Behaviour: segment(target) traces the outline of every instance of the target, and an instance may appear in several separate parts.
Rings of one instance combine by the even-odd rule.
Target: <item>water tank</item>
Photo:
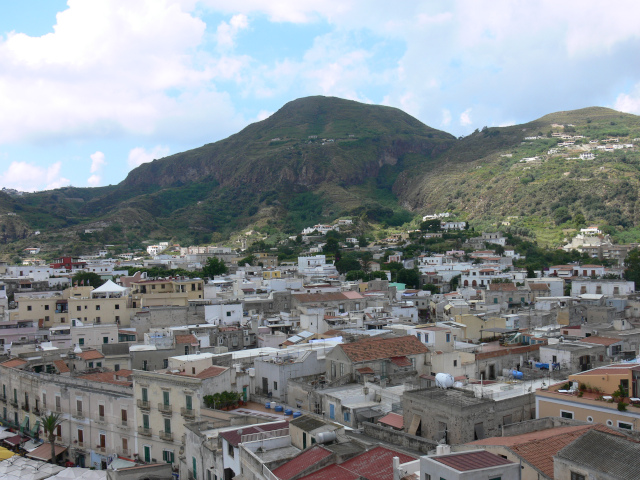
[[[265,404],[265,408],[268,409],[270,409],[270,402],[266,402]]]
[[[518,371],[516,370],[512,370],[511,373],[513,375],[514,379],[517,379],[522,380],[523,378],[523,372]]]
[[[284,414],[288,416],[288,415],[292,415],[293,412],[292,409],[288,408],[284,410]]]
[[[436,374],[435,379],[436,386],[445,389],[450,388],[454,385],[455,381],[453,376],[449,374],[445,373],[440,373]]]
[[[296,411],[298,412],[294,412],[293,414],[293,418],[297,418],[301,416],[302,414],[303,413]]]
[[[336,440],[336,435],[335,431],[330,431],[332,432],[321,432],[317,434],[316,435],[316,442],[321,444],[325,444]]]
[[[449,445],[445,444],[438,444],[436,450],[436,455],[446,455],[450,453],[451,452],[450,447]]]
[[[250,377],[255,377],[255,368],[249,368],[248,371]]]
[[[277,412],[283,412],[283,406],[279,405],[276,405],[274,410]]]

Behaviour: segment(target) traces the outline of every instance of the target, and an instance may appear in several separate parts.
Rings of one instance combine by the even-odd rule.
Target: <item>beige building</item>
[[[16,358],[0,364],[2,423],[32,433],[39,429],[39,417],[50,412],[60,413],[64,420],[57,429],[55,443],[67,449],[63,457],[81,466],[105,469],[109,455],[117,454],[129,457],[136,451],[133,429],[135,422],[131,377],[131,371],[126,371],[71,375],[63,360],[57,360],[57,370],[64,373],[56,375],[27,371],[30,366],[29,362]]]
[[[146,280],[132,283],[132,308],[139,308],[153,306],[188,306],[190,301],[204,300],[204,281],[201,279],[186,279],[182,280],[170,279],[157,279],[155,280]]]
[[[204,396],[231,390],[230,368],[211,365],[213,354],[196,354],[169,358],[167,370],[149,372],[138,370],[133,371],[134,393],[136,404],[136,416],[138,420],[137,439],[138,452],[141,460],[148,462],[163,461],[173,463],[177,462],[183,436],[186,432],[184,424],[200,417],[200,411]]]
[[[640,393],[638,383],[640,376],[640,367],[635,364],[616,364],[606,366],[569,376],[569,382],[554,385],[545,390],[536,390],[536,418],[549,417],[560,417],[578,420],[591,423],[601,423],[611,427],[635,430],[640,430],[640,409],[630,404],[635,401],[630,398],[637,398]],[[614,392],[624,390],[625,395],[620,397],[614,396]]]
[[[458,315],[454,318],[456,322],[466,325],[466,338],[473,341],[478,341],[482,339],[486,339],[495,335],[492,333],[484,333],[484,330],[488,328],[506,328],[506,318],[502,317],[480,317],[468,314],[469,315]]]

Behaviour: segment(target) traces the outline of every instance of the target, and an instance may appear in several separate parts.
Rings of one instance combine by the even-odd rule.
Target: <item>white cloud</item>
[[[100,172],[105,164],[105,158],[104,153],[98,151],[94,152],[96,153],[89,155],[92,161],[90,171],[91,173],[95,173]]]
[[[471,108],[469,108],[463,112],[460,116],[460,125],[465,126],[471,125],[472,121],[470,116],[471,110]]]
[[[128,158],[128,164],[130,168],[134,168],[144,163],[148,163],[155,159],[159,159],[168,155],[170,150],[169,147],[158,145],[148,151],[142,147],[133,148],[129,153]]]
[[[219,48],[228,49],[233,47],[235,43],[235,38],[239,31],[246,29],[249,25],[249,23],[246,15],[242,14],[233,15],[228,23],[223,21],[217,26],[216,37]]]
[[[274,112],[267,111],[265,110],[261,110],[258,114],[255,121],[261,121],[266,119],[270,117]]]
[[[88,185],[92,187],[96,187],[100,185],[102,179],[100,175],[95,175],[95,174],[90,176],[87,180]]]
[[[613,107],[615,109],[623,112],[630,113],[638,115],[640,114],[640,83],[638,83],[630,94],[623,93],[619,94],[617,98]]]
[[[58,161],[47,168],[40,167],[32,163],[13,161],[6,171],[2,173],[2,186],[23,191],[48,190],[62,187],[70,184],[69,179],[62,177],[60,174],[62,163]]]

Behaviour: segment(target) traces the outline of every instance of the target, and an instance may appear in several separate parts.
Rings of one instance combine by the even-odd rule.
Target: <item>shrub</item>
[[[620,411],[625,411],[628,409],[626,408],[628,404],[625,403],[621,401],[619,403],[618,401],[617,409]]]

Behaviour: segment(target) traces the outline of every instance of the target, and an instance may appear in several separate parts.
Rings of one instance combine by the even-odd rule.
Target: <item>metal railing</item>
[[[195,417],[195,410],[193,409],[189,409],[185,407],[182,407],[181,410],[181,415],[183,416],[192,418]]]
[[[172,406],[167,404],[161,403],[159,403],[158,406],[158,410],[162,413],[172,413]]]
[[[151,402],[138,399],[137,401],[137,405],[140,409],[149,410],[150,408],[150,403]]]
[[[28,403],[23,403],[22,406],[22,410],[26,412],[29,412],[30,407]]]
[[[152,435],[152,431],[150,428],[146,428],[142,426],[139,426],[138,429],[138,433],[141,435],[147,436],[151,436]]]
[[[173,436],[172,432],[170,432],[160,431],[159,434],[160,439],[163,440],[167,441],[171,441],[173,440]]]

